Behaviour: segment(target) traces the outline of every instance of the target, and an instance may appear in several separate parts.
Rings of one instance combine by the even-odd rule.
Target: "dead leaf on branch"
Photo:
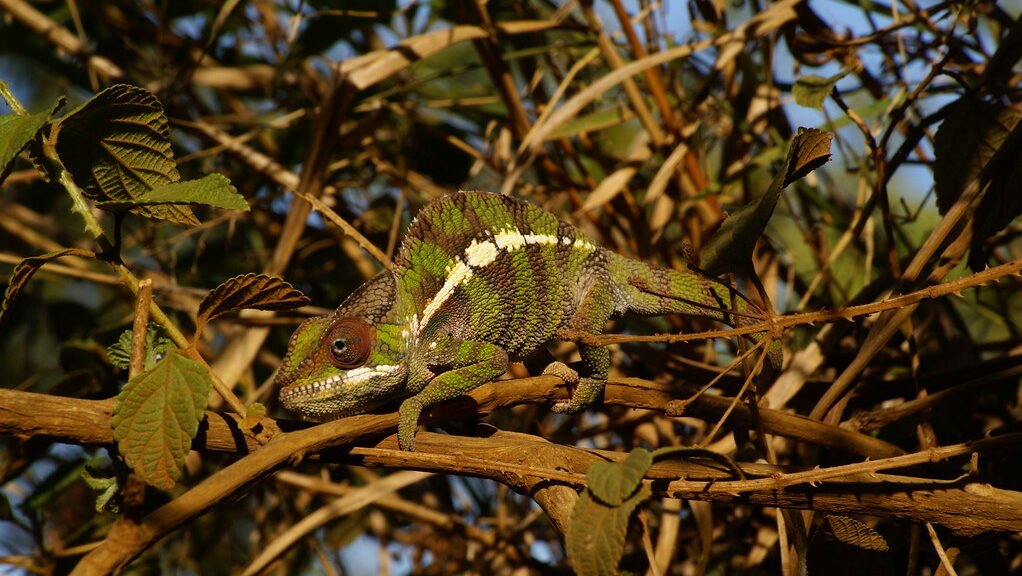
[[[833,139],[833,134],[813,128],[804,128],[800,127],[787,157],[785,175],[782,187],[786,187],[793,182],[806,176],[829,161],[831,157],[831,143]]]
[[[211,291],[203,300],[198,308],[196,335],[200,334],[205,325],[210,321],[229,312],[242,309],[277,310],[289,309],[307,305],[310,301],[308,297],[288,283],[281,279],[261,274],[251,273],[234,277],[224,282]]]
[[[882,535],[872,528],[860,521],[850,517],[835,515],[831,515],[826,518],[835,537],[843,543],[867,550],[885,552],[889,550],[889,545]]]
[[[92,251],[80,249],[64,249],[24,259],[16,266],[9,279],[7,287],[0,305],[0,328],[9,317],[9,313],[11,306],[27,283],[38,270],[49,261],[66,256],[75,256],[91,258],[95,258],[96,254]]]

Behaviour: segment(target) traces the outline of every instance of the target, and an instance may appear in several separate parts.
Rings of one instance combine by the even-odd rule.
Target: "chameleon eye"
[[[362,366],[368,359],[370,354],[372,334],[371,328],[364,320],[357,318],[346,318],[338,321],[331,330],[330,353],[332,362],[336,367],[348,369]]]

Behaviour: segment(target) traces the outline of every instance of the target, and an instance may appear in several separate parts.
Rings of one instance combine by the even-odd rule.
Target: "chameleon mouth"
[[[324,379],[301,383],[283,388],[280,392],[279,398],[285,407],[294,402],[311,397],[321,396],[326,392],[333,392],[340,388],[349,388],[375,378],[391,376],[403,368],[399,365],[378,365],[353,369]]]

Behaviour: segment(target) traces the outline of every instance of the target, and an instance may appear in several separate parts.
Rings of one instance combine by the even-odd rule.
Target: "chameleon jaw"
[[[279,397],[282,404],[287,410],[298,413],[302,419],[325,420],[362,413],[374,408],[380,403],[372,401],[374,397],[385,396],[404,381],[405,367],[400,365],[376,365],[347,370],[327,377],[312,379],[303,379],[285,386],[280,390]]]

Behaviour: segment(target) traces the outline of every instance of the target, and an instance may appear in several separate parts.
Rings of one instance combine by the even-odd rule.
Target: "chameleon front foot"
[[[406,400],[399,406],[399,420],[397,437],[398,441],[399,449],[405,451],[414,451],[414,438],[417,427],[420,414],[423,409],[423,405],[421,401],[414,397]]]
[[[605,382],[591,377],[580,378],[578,372],[561,362],[553,362],[544,369],[543,374],[556,376],[575,389],[570,394],[569,400],[555,403],[552,408],[555,413],[570,414],[581,412],[597,401],[603,393]]]

